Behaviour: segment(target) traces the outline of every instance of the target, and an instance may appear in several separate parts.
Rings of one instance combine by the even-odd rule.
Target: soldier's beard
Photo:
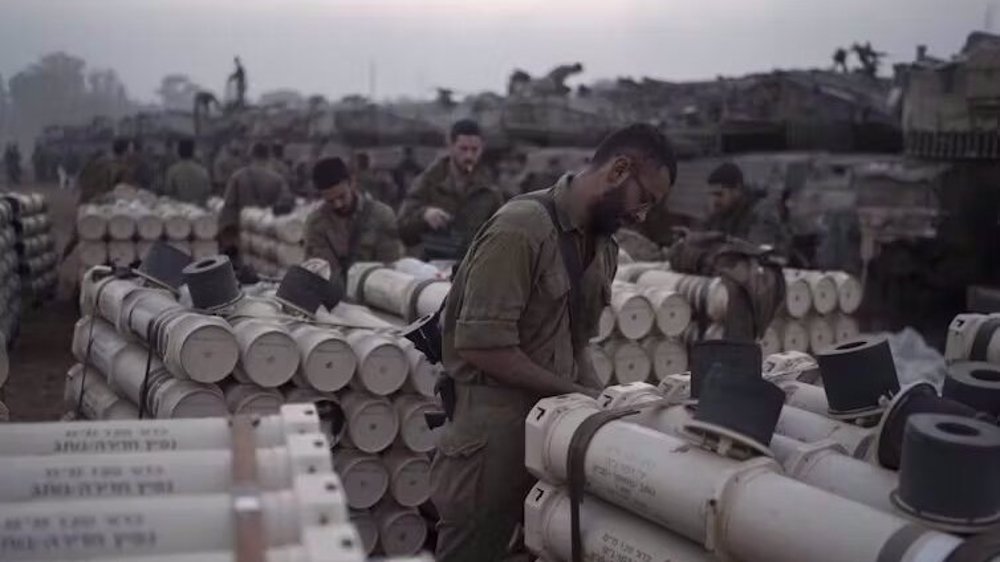
[[[631,222],[625,210],[625,186],[623,185],[607,191],[594,203],[591,213],[591,231],[597,236],[609,236],[613,234],[626,223]]]

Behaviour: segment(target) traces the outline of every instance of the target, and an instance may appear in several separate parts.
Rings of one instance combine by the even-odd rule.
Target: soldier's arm
[[[413,246],[421,243],[421,237],[427,227],[423,217],[424,212],[429,204],[428,197],[429,187],[422,175],[415,180],[413,185],[404,198],[399,208],[398,221],[398,229],[401,240],[408,246]]]
[[[533,271],[537,250],[527,236],[517,231],[494,231],[485,235],[470,260],[462,308],[459,312],[455,330],[455,349],[460,356],[504,385],[547,396],[578,392],[596,396],[595,392],[549,371],[538,365],[521,349],[518,323],[530,297],[534,283]]]

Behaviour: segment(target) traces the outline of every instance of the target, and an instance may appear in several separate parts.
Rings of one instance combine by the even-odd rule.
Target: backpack
[[[747,241],[731,237],[719,232],[691,233],[669,249],[668,258],[672,269],[680,273],[721,278],[727,289],[729,298],[726,318],[723,324],[727,340],[757,341],[761,338],[785,300],[786,287],[782,267],[773,251],[763,249]]]

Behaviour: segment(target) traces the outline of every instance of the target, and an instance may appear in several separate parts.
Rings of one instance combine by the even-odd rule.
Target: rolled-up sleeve
[[[458,313],[455,332],[455,349],[492,349],[517,346],[521,343],[518,329],[519,321],[531,294],[536,249],[531,241],[524,233],[508,230],[486,231],[467,258],[469,262],[461,308]]]

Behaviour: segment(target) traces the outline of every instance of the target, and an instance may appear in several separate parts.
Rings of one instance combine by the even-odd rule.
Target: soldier
[[[483,147],[482,135],[478,123],[470,120],[460,120],[453,125],[449,137],[449,153],[435,162],[417,178],[403,201],[399,211],[399,225],[401,238],[412,254],[421,256],[425,259],[460,259],[479,227],[501,206],[502,195],[480,163]]]
[[[204,205],[211,194],[212,189],[211,180],[207,171],[203,165],[194,159],[195,144],[193,139],[185,138],[179,141],[177,145],[177,153],[179,161],[170,166],[167,172],[163,192],[167,196],[182,201],[200,205]]]
[[[346,165],[339,157],[324,158],[315,164],[312,171],[312,180],[324,202],[307,219],[305,235],[305,250],[307,258],[320,258],[330,263],[333,274],[345,277],[352,263],[360,261],[393,262],[401,257],[402,250],[395,215],[391,208],[358,189],[356,179],[350,175]]]
[[[78,182],[80,193],[79,200],[80,204],[93,202],[112,191],[115,186],[125,178],[126,162],[129,156],[130,143],[127,139],[118,138],[113,141],[111,156],[101,153],[95,154],[80,172]]]
[[[787,255],[790,248],[790,234],[787,228],[781,223],[776,210],[767,209],[763,195],[754,193],[744,184],[743,174],[739,167],[732,163],[726,162],[717,167],[707,178],[712,199],[713,211],[704,225],[704,230],[717,231],[761,245],[770,245],[778,254]]]
[[[124,159],[123,164],[122,174],[118,181],[136,187],[149,190],[153,189],[155,180],[155,173],[151,155],[147,153],[141,140],[136,138],[131,141],[131,147]]]
[[[231,140],[224,148],[220,150],[212,165],[212,175],[213,183],[218,193],[222,193],[232,175],[244,165],[242,149],[236,140]]]
[[[9,185],[19,185],[21,180],[21,157],[19,149],[16,143],[8,143],[4,156],[4,158]]]
[[[282,177],[288,185],[291,190],[295,183],[295,178],[288,160],[285,157],[285,145],[280,142],[276,142],[271,145],[272,155],[271,164],[273,171]]]
[[[524,498],[534,480],[524,468],[524,420],[530,408],[542,397],[577,392],[597,396],[598,389],[586,351],[588,340],[596,331],[601,311],[608,302],[616,268],[618,247],[611,235],[623,224],[643,220],[646,211],[665,197],[676,174],[676,161],[670,143],[655,129],[647,125],[631,125],[608,136],[597,149],[591,163],[576,176],[566,175],[551,189],[519,197],[506,204],[480,229],[458,269],[443,312],[442,348],[444,364],[455,389],[455,403],[445,406],[451,420],[443,428],[432,467],[432,500],[440,515],[436,559],[441,562],[501,560],[522,514]],[[561,248],[572,249],[572,256],[563,255]]]
[[[848,54],[847,50],[842,47],[838,47],[835,51],[833,56],[834,66],[834,71],[838,70],[844,73],[848,73],[847,62],[847,58]]]
[[[401,199],[401,194],[394,183],[386,178],[382,177],[375,171],[371,169],[370,156],[365,152],[357,152],[354,156],[354,183],[364,193],[371,195],[374,199],[383,203],[388,206],[395,212]]]
[[[267,145],[262,143],[255,143],[251,150],[252,162],[234,173],[227,184],[224,196],[224,203],[219,216],[219,247],[223,252],[232,256],[237,254],[239,216],[243,207],[271,207],[280,202],[287,202],[292,198],[289,189],[282,177],[272,171],[269,165],[270,152]]]
[[[413,148],[409,146],[403,147],[403,157],[399,164],[393,170],[393,179],[397,186],[398,193],[405,194],[407,190],[417,176],[421,173],[422,169],[420,165],[415,160]]]

